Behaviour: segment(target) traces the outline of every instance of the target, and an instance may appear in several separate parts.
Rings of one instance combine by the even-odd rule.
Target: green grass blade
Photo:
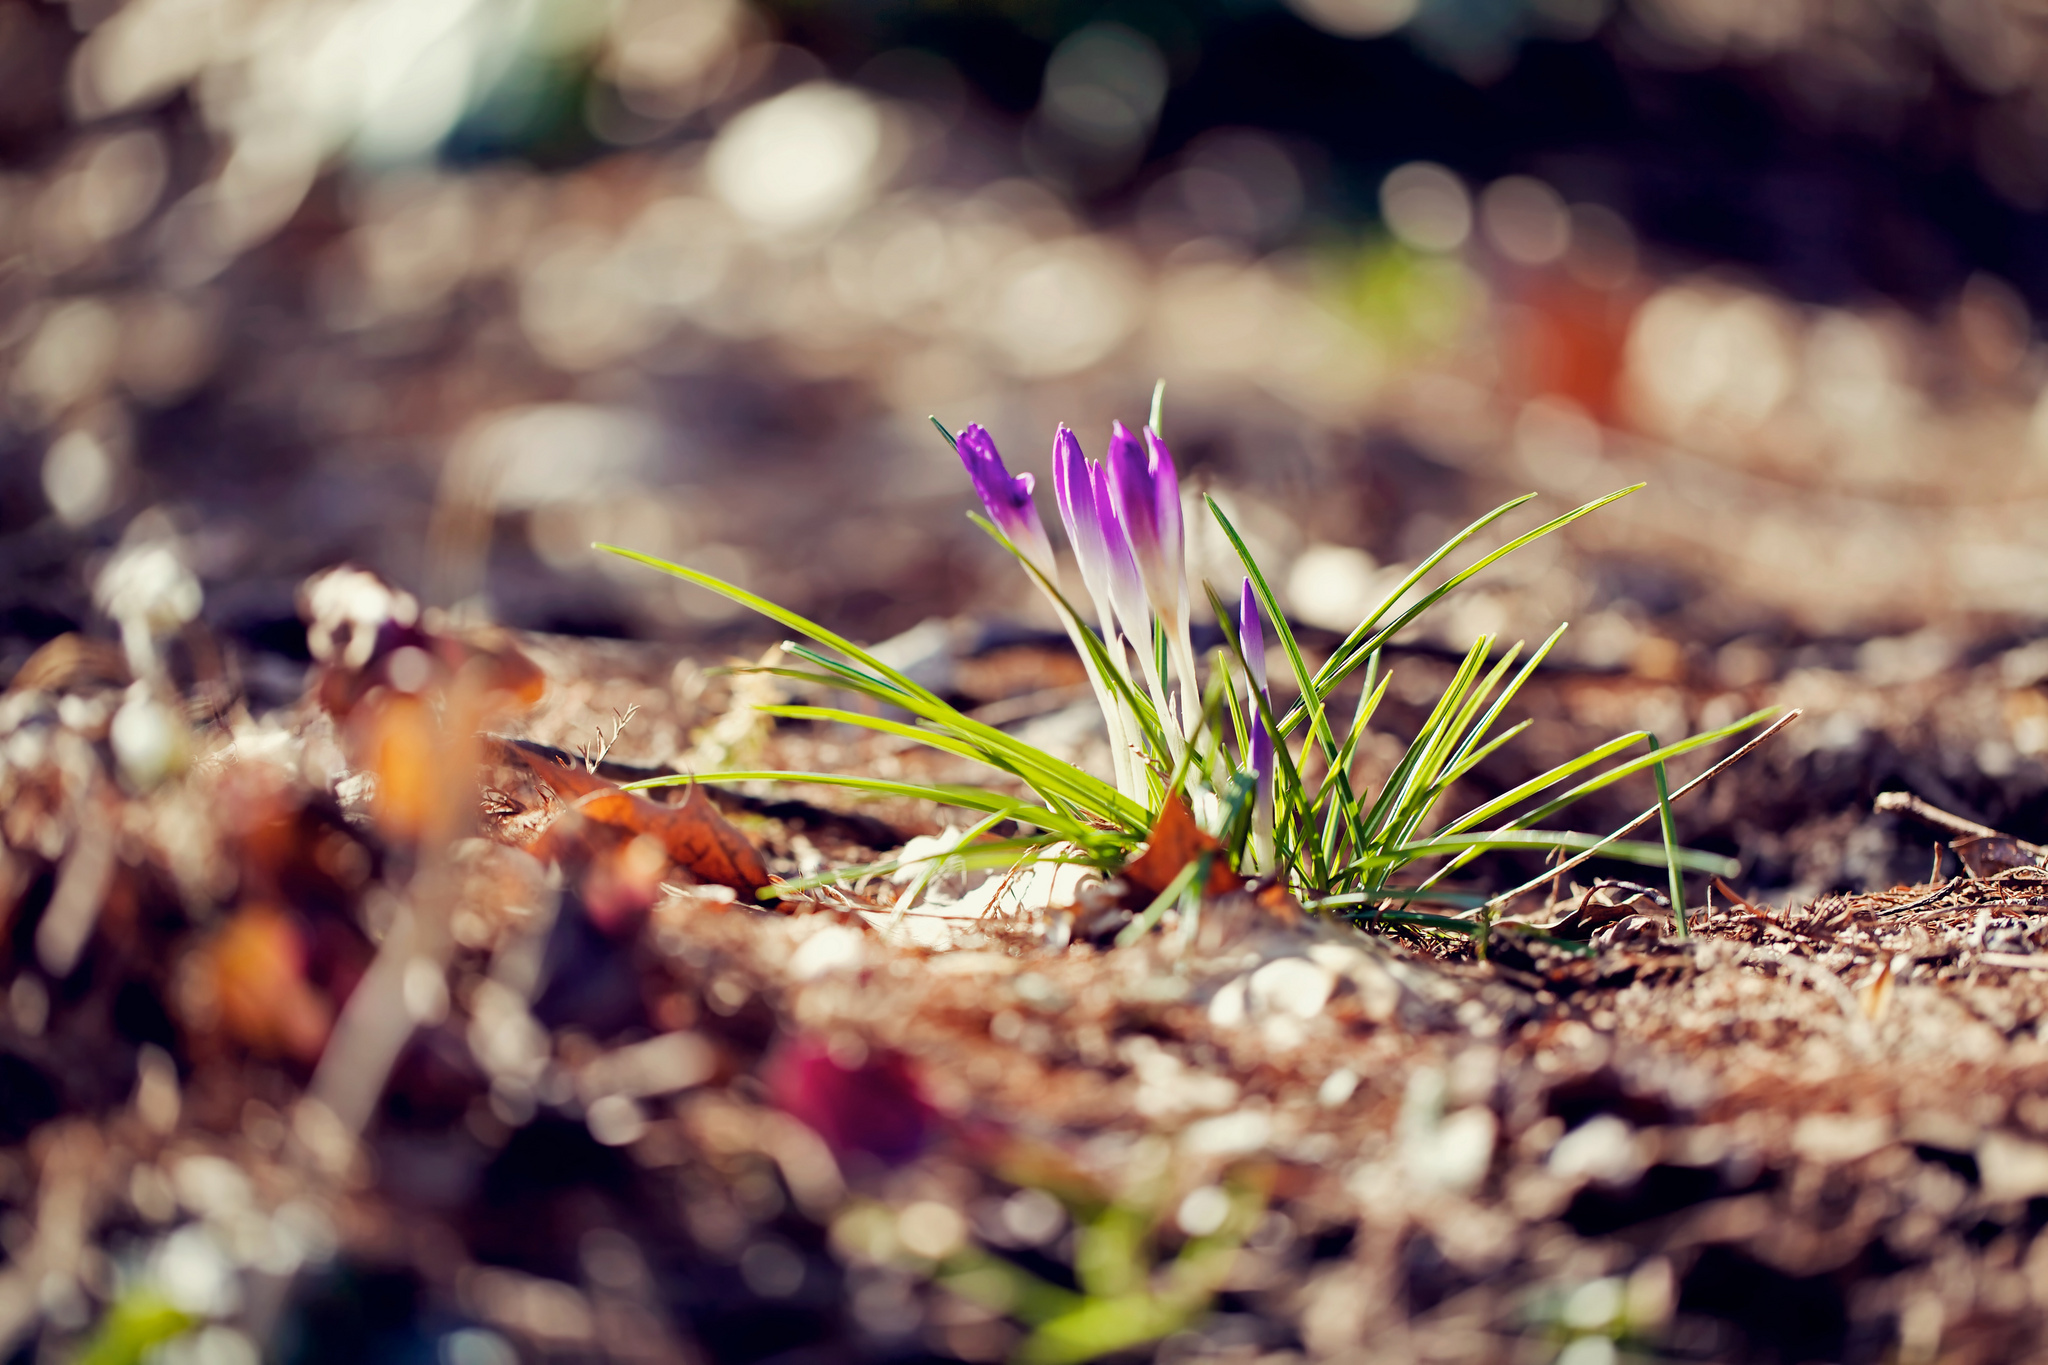
[[[1445,825],[1441,833],[1460,833],[1487,822],[1540,792],[1631,747],[1645,738],[1648,732],[1637,731],[1613,739],[1562,763],[1490,800]]]
[[[1482,851],[1566,848],[1577,852],[1598,848],[1606,857],[1658,866],[1668,861],[1665,844],[1607,839],[1603,837],[1565,831],[1505,829],[1474,834],[1428,837],[1397,846],[1374,859],[1401,862],[1476,848]],[[1734,859],[1698,850],[1680,849],[1675,852],[1682,865],[1689,870],[1731,877],[1739,872],[1739,863]]]
[[[1475,562],[1423,597],[1393,621],[1362,638],[1360,630],[1354,632],[1317,674],[1318,696],[1326,693],[1357,667],[1357,660],[1395,635],[1451,591],[1516,550],[1646,486],[1639,484],[1613,492],[1564,514],[1516,538]],[[1424,563],[1432,567],[1451,546],[1459,543],[1490,520],[1529,499],[1525,497],[1492,512]],[[1390,602],[1413,585],[1408,579]]]
[[[1638,758],[1619,764],[1516,819],[1515,825],[1533,824],[1622,779],[1751,728],[1775,714],[1775,708],[1765,708],[1728,725],[1688,737],[1660,751],[1651,751]]]
[[[1324,748],[1326,760],[1334,761],[1339,747],[1329,729],[1311,671],[1307,667],[1298,644],[1275,595],[1245,543],[1213,496],[1204,494],[1204,499],[1212,515],[1231,543],[1253,586],[1254,591],[1288,659],[1302,693],[1297,707],[1304,708],[1310,721],[1311,736]],[[1275,736],[1276,746],[1289,727],[1284,724]]]
[[[1118,933],[1114,943],[1119,947],[1130,947],[1155,927],[1167,908],[1198,883],[1206,885],[1210,866],[1215,855],[1214,851],[1205,851],[1187,863],[1139,916],[1135,918]]]
[[[1018,820],[1057,832],[1078,842],[1102,844],[1108,832],[1020,799],[963,784],[924,784],[829,773],[773,770],[728,771],[706,776],[680,774],[651,778],[624,785],[622,790],[639,791],[678,785],[713,785],[749,781],[773,781],[793,784],[830,786],[929,801],[987,813],[1002,812]]]
[[[1659,761],[1652,768],[1657,796],[1662,834],[1667,855],[1671,903],[1675,918],[1678,938],[1689,938],[1682,874],[1665,765]],[[1652,735],[1648,742],[1653,754],[1658,749],[1657,740]]]
[[[839,868],[806,877],[773,884],[760,892],[762,899],[780,898],[831,885],[839,885],[928,863],[958,860],[970,871],[1005,866],[1015,862],[1017,854],[1048,848],[1065,841],[1056,835],[1044,834],[1031,838],[997,840],[968,847],[965,840],[1008,817],[997,814],[970,828],[959,847],[910,858],[894,857],[870,863]],[[1067,857],[1041,857],[1032,861],[1066,865],[1095,865],[1092,860]]]
[[[779,622],[823,645],[853,659],[906,692],[936,702],[937,696],[843,637],[781,606],[709,574],[638,552],[603,543],[594,543],[593,548],[645,565],[702,587]]]

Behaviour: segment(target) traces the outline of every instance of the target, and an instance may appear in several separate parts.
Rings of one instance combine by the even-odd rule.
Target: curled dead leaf
[[[1146,851],[1125,866],[1119,876],[1132,888],[1133,897],[1141,903],[1148,902],[1161,893],[1188,864],[1207,852],[1218,855],[1212,859],[1204,892],[1214,897],[1241,888],[1243,881],[1231,867],[1221,844],[1198,825],[1185,798],[1176,797],[1165,804],[1149,835]]]

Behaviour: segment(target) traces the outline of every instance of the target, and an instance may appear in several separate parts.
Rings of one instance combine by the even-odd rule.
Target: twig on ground
[[[2048,849],[2014,837],[1982,824],[1932,805],[1911,792],[1887,791],[1879,794],[1872,805],[1875,813],[1906,813],[1927,824],[1966,838],[2010,838],[2030,855],[2037,859],[2048,858]],[[1937,850],[1937,875],[1941,853],[1939,844]]]

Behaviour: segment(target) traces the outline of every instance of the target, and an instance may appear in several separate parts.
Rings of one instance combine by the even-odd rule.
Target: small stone
[[[1565,1135],[1551,1151],[1547,1165],[1552,1174],[1567,1179],[1587,1179],[1599,1184],[1618,1187],[1633,1183],[1642,1173],[1645,1163],[1630,1125],[1614,1115],[1601,1113]]]
[[[793,981],[807,982],[835,972],[851,970],[860,966],[865,956],[866,936],[849,925],[833,924],[818,930],[797,947],[789,959],[788,970]]]
[[[1248,1001],[1254,1013],[1281,1013],[1305,1021],[1321,1014],[1335,988],[1337,978],[1333,971],[1307,958],[1283,957],[1267,963],[1252,974],[1248,983]]]

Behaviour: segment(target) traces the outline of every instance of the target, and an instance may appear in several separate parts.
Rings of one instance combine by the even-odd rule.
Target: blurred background
[[[591,555],[594,538],[688,560],[873,640],[958,613],[1043,627],[1027,585],[963,519],[969,489],[925,418],[988,424],[1015,466],[1043,472],[1057,420],[1100,455],[1111,418],[1139,419],[1155,376],[1168,381],[1167,434],[1190,477],[1232,507],[1301,623],[1343,630],[1415,560],[1478,509],[1533,488],[1548,510],[1642,479],[1650,489],[1514,562],[1439,618],[1424,646],[1575,622],[1560,657],[1582,668],[1741,688],[1816,666],[1907,682],[2020,644],[2048,611],[2048,541],[2032,525],[2048,489],[2048,360],[2033,319],[2048,302],[2048,36],[2028,6],[2003,0],[1135,0],[1098,6],[1024,0],[81,0],[0,2],[0,675],[42,640],[89,620],[93,568],[124,536],[180,534],[217,630],[298,652],[291,589],[309,569],[352,558],[441,603],[526,628],[662,638],[717,652],[769,634],[710,596]]]

